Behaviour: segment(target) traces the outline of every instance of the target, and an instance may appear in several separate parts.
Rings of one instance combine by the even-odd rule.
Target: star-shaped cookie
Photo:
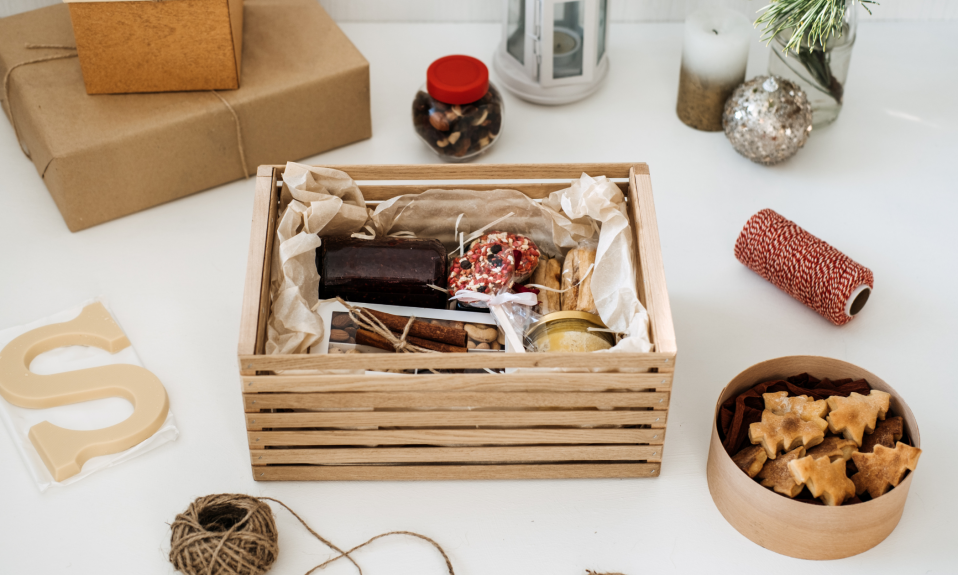
[[[882,445],[891,449],[895,447],[897,441],[901,439],[903,435],[903,418],[899,416],[888,418],[877,424],[873,433],[864,436],[860,450],[861,453],[871,453],[876,445]]]
[[[804,447],[798,447],[776,459],[767,461],[757,476],[763,486],[771,488],[776,492],[793,498],[802,491],[804,484],[796,482],[789,471],[788,464],[792,461],[804,457],[806,452]]]
[[[752,478],[763,469],[763,466],[767,460],[767,456],[763,447],[759,445],[745,447],[732,458],[734,463],[741,469],[751,478]]]
[[[791,475],[797,483],[803,483],[807,486],[814,497],[818,497],[827,505],[832,506],[841,505],[844,500],[856,496],[855,485],[846,475],[845,461],[840,459],[831,462],[827,457],[818,458],[809,456],[789,462],[788,467]]]
[[[898,485],[908,469],[914,471],[921,453],[920,449],[898,442],[893,450],[877,444],[872,453],[856,453],[851,456],[859,471],[852,478],[857,494],[867,491],[874,498],[885,494],[890,488]]]
[[[826,399],[830,410],[827,419],[831,432],[838,434],[843,434],[846,439],[855,441],[857,446],[861,446],[864,433],[874,432],[877,419],[884,419],[890,404],[890,394],[877,390],[872,390],[867,397],[854,392],[847,397],[833,396]]]
[[[752,444],[761,444],[764,448],[769,459],[776,459],[779,452],[792,450],[799,446],[809,448],[820,443],[824,438],[824,431],[813,423],[807,422],[794,413],[787,413],[783,415],[778,415],[767,409],[763,411],[761,422],[752,423],[749,428],[749,438]]]
[[[828,425],[824,418],[828,412],[828,406],[826,400],[815,400],[805,395],[790,398],[785,390],[780,392],[763,394],[765,409],[769,410],[778,415],[783,415],[787,413],[794,413],[800,416],[803,420],[814,423],[824,430]]]
[[[827,436],[820,444],[808,450],[808,455],[817,458],[828,457],[830,461],[834,461],[839,458],[846,462],[858,448],[855,442],[838,436]]]

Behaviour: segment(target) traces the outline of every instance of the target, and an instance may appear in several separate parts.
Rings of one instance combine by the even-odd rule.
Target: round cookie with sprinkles
[[[451,265],[448,285],[451,295],[460,290],[467,290],[495,294],[508,287],[514,282],[523,281],[530,277],[539,260],[539,252],[536,244],[524,236],[503,232],[491,232],[474,241],[465,255],[454,260]]]
[[[495,253],[489,253],[485,258],[470,250],[466,255],[456,259],[452,262],[448,283],[449,291],[452,296],[459,290],[466,290],[495,295],[512,283],[514,268],[514,260],[511,250],[505,251],[499,250]]]
[[[538,248],[532,240],[522,235],[495,231],[482,236],[472,243],[469,250],[471,252],[490,254],[494,255],[499,252],[511,248],[513,254],[515,269],[513,281],[520,282],[527,280],[532,274],[538,264],[540,255]]]

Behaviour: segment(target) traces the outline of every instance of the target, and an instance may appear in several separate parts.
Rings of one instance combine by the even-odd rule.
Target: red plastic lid
[[[457,105],[466,104],[479,100],[488,92],[489,84],[489,76],[487,67],[478,59],[463,55],[450,55],[436,60],[430,65],[427,71],[427,89],[431,97],[441,102]]]

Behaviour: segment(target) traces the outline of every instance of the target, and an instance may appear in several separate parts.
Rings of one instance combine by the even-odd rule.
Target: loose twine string
[[[458,238],[460,245],[457,249],[447,254],[448,257],[458,252],[464,252],[464,243],[467,243],[481,236],[487,230],[515,214],[515,211],[510,213],[495,220],[464,238],[464,232],[459,232],[458,227],[465,214],[463,213],[459,214],[455,224],[454,238]],[[371,225],[367,224],[362,227],[369,233],[353,233],[350,237],[361,239],[376,239],[377,235],[375,230]],[[414,238],[418,237],[412,232],[408,231],[400,231],[395,233],[389,234],[385,237],[410,238]]]
[[[36,44],[26,43],[25,48],[29,50],[67,50],[71,53],[46,56],[18,63],[10,67],[4,75],[3,84],[4,97],[17,141],[26,157],[32,161],[32,157],[23,140],[14,113],[10,96],[10,80],[12,72],[16,69],[23,66],[57,60],[73,58],[78,56],[76,46],[47,44]],[[249,179],[248,165],[246,159],[239,116],[231,104],[217,92],[210,90],[226,107],[232,116],[235,125],[237,136],[237,146],[244,179]]]
[[[573,284],[569,287],[564,289],[558,289],[552,288],[539,284],[526,284],[525,287],[529,288],[533,288],[556,293],[564,293],[580,286],[588,277],[592,272],[596,264],[590,264],[582,278],[577,282]],[[563,272],[563,276],[568,275]]]
[[[511,212],[501,217],[473,232],[467,237],[463,238],[463,234],[459,232],[458,227],[464,214],[460,214],[456,221],[455,228],[455,237],[459,239],[460,245],[457,249],[447,254],[449,257],[458,252],[464,253],[464,244],[482,236],[485,231],[497,225],[515,214],[515,212]]]
[[[177,515],[172,525],[170,560],[176,569],[187,575],[260,575],[268,571],[278,556],[278,534],[271,508],[263,501],[271,501],[280,505],[296,518],[312,535],[339,554],[307,571],[307,575],[345,557],[354,564],[360,575],[364,572],[351,554],[379,539],[393,535],[408,535],[431,543],[443,557],[450,575],[455,575],[451,561],[442,547],[429,537],[410,531],[394,531],[378,535],[348,550],[344,551],[317,533],[295,512],[283,502],[269,497],[255,497],[239,494],[218,494],[199,498],[192,502],[185,512]]]
[[[209,91],[218,98],[226,107],[232,116],[234,121],[237,135],[237,145],[244,179],[249,179],[249,174],[248,165],[246,160],[240,121],[238,114],[229,102],[221,95],[214,90]]]
[[[874,287],[874,275],[869,269],[857,263],[835,248],[804,230],[794,223],[770,209],[763,209],[748,220],[735,245],[735,256],[742,263],[773,284],[835,324],[842,325],[852,320],[854,316],[846,313],[846,306],[853,292],[860,286]]]

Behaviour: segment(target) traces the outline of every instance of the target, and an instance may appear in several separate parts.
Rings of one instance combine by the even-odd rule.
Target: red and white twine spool
[[[835,324],[842,325],[848,322],[862,309],[874,285],[873,273],[867,268],[853,261],[841,252],[770,209],[764,209],[749,219],[738,238],[735,247],[735,256],[742,263],[773,284]]]

